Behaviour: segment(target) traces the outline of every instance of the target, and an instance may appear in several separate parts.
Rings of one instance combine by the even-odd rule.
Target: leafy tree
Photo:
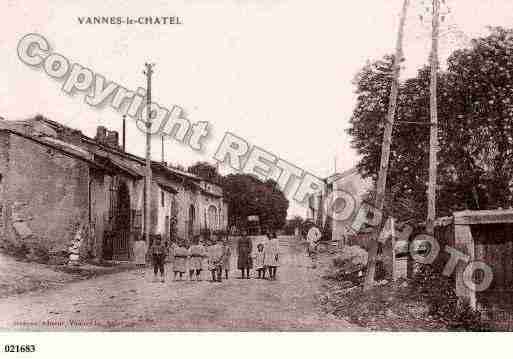
[[[491,209],[499,207],[510,207],[513,203],[512,185],[513,171],[513,96],[513,30],[492,27],[488,36],[475,40],[470,48],[456,51],[449,57],[447,69],[439,73],[438,84],[439,144],[438,165],[438,188],[437,199],[438,215],[447,215],[456,210],[469,209]],[[424,220],[426,211],[426,193],[428,177],[429,135],[429,68],[421,68],[415,77],[402,82],[399,92],[397,115],[392,141],[385,210],[398,217]],[[386,56],[381,60],[367,64],[355,78],[357,103],[351,119],[351,128],[347,131],[353,138],[353,145],[362,157],[358,165],[361,175],[377,179],[383,133],[383,129],[391,84],[391,69],[393,57]],[[425,125],[404,122],[421,122]]]
[[[490,35],[474,40],[471,48],[457,51],[448,59],[448,69],[445,75],[445,88],[440,97],[444,120],[441,138],[441,161],[450,164],[449,169],[454,181],[441,184],[455,190],[465,202],[467,207],[483,209],[512,206],[513,150],[513,30],[496,27],[490,29]]]
[[[222,179],[225,197],[228,203],[229,219],[231,225],[247,226],[247,216],[257,215],[260,220],[260,224],[267,229],[274,230],[281,228],[285,225],[287,212],[289,203],[285,196],[275,181],[268,181],[264,183],[255,177],[247,174],[230,174]]]
[[[381,153],[381,146],[384,130],[384,123],[387,113],[392,77],[393,56],[385,56],[382,60],[366,64],[359,74],[355,77],[354,84],[356,85],[357,103],[350,121],[351,125],[348,132],[352,137],[352,144],[362,157],[357,166],[361,174],[365,177],[369,177],[376,181],[379,168]],[[422,209],[423,201],[407,201],[412,198],[423,198],[425,189],[423,182],[427,181],[427,151],[429,131],[427,127],[411,125],[395,125],[390,154],[390,161],[384,210],[389,214],[402,218],[410,218],[426,212]],[[423,92],[430,87],[425,83],[429,78],[426,70],[421,70],[418,78],[407,80],[401,87],[399,92],[396,121],[405,120],[428,121],[429,111],[422,113],[423,109],[428,109],[429,99],[425,97],[430,95]],[[375,191],[371,191],[368,195],[366,200],[374,204]],[[402,203],[408,203],[404,206],[397,206]]]

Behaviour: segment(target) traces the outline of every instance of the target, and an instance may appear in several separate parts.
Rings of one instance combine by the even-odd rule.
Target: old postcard
[[[33,1],[5,0],[0,4],[1,21],[0,94],[0,328],[2,332],[313,332],[512,331],[513,322],[513,3],[508,0],[365,0],[360,2],[268,0]],[[38,353],[36,343],[2,340],[1,353]]]

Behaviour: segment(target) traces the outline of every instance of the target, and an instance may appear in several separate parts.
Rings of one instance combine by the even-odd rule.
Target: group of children
[[[257,246],[257,250],[254,256],[254,265],[258,275],[258,279],[266,279],[266,272],[268,271],[270,280],[276,280],[277,269],[279,265],[279,245],[276,234],[272,234],[267,234],[268,241],[264,243],[259,243]]]
[[[222,282],[223,273],[226,280],[229,277],[231,257],[232,253],[228,241],[220,236],[213,240],[208,238],[204,238],[200,242],[200,236],[196,236],[193,241],[192,245],[188,245],[186,241],[173,242],[168,249],[165,245],[160,236],[156,236],[153,240],[148,252],[152,262],[154,271],[154,276],[153,280],[157,282],[160,271],[160,282],[165,282],[165,264],[168,254],[173,270],[174,276],[174,280],[183,280],[184,274],[189,273],[189,280],[201,280],[202,271],[206,268],[211,274],[212,282]],[[258,244],[255,253],[250,253],[251,258],[247,267],[247,276],[249,279],[249,270],[252,266],[256,269],[259,279],[266,279],[266,272],[269,271],[269,280],[275,280],[278,266],[279,266],[279,246],[277,238],[275,234],[267,234],[268,241]],[[242,275],[244,279],[244,270]]]
[[[165,274],[164,267],[169,251],[169,257],[174,275],[174,280],[183,280],[184,274],[189,273],[189,280],[201,280],[201,274],[205,267],[211,272],[212,280],[218,282],[222,281],[223,270],[227,280],[230,268],[231,250],[226,240],[219,236],[215,240],[205,239],[201,242],[199,236],[195,237],[192,245],[189,246],[185,241],[180,241],[176,243],[172,243],[168,250],[161,238],[157,236],[150,247],[149,252],[154,270],[154,281],[157,281],[159,271],[161,283],[165,281]]]

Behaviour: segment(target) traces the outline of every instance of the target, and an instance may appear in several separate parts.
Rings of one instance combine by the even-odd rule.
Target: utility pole
[[[161,161],[163,165],[165,163],[164,146],[164,135],[162,135],[161,138]]]
[[[436,198],[437,176],[437,162],[438,140],[437,96],[437,84],[438,62],[439,21],[440,13],[440,0],[433,0],[432,33],[432,47],[430,57],[430,66],[431,70],[430,77],[430,136],[429,163],[428,202],[428,210],[426,224],[426,230],[427,234],[434,235],[434,224],[436,216]]]
[[[123,121],[122,124],[122,133],[123,137],[122,148],[123,152],[126,152],[126,115],[125,113],[122,117]]]
[[[145,239],[148,246],[150,242],[150,228],[151,222],[150,218],[151,186],[152,179],[151,162],[151,80],[153,72],[153,64],[145,63],[145,69],[143,72],[147,80],[147,90],[146,103],[147,107],[146,116],[146,163],[145,186]]]
[[[382,144],[380,164],[376,192],[375,205],[375,209],[381,212],[383,211],[386,187],[393,127],[397,103],[399,84],[400,67],[403,57],[403,38],[407,12],[409,4],[409,0],[404,0],[401,13],[396,45],[393,69],[393,75],[387,116],[384,129]],[[376,230],[372,238],[368,258],[366,276],[364,284],[364,291],[369,289],[373,286],[374,282],[376,266],[376,260],[378,245],[379,230],[380,225]]]

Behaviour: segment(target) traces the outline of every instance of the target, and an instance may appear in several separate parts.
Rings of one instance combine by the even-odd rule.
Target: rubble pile
[[[333,279],[338,281],[349,282],[353,283],[353,285],[357,285],[360,283],[368,261],[368,254],[366,250],[358,246],[357,245],[344,247],[342,251],[338,253],[332,261],[332,265],[328,269],[324,277],[326,279]]]
[[[81,265],[80,264],[80,250],[84,237],[84,230],[83,226],[79,226],[77,230],[74,235],[69,248],[69,260],[68,265],[75,266]]]

